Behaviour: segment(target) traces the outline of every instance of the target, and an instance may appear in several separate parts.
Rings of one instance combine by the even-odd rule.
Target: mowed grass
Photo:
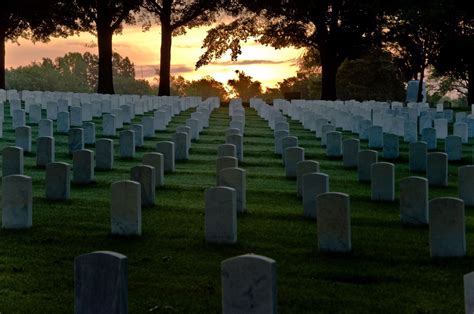
[[[301,201],[296,196],[296,181],[285,179],[280,158],[273,154],[273,133],[263,119],[259,118],[253,109],[246,109],[246,129],[244,141],[244,162],[239,165],[247,171],[247,213],[238,215],[238,243],[234,245],[206,245],[204,238],[204,191],[215,184],[215,162],[217,145],[224,143],[225,130],[230,122],[227,108],[220,108],[212,113],[210,125],[193,144],[189,161],[177,163],[177,172],[165,177],[165,186],[157,191],[156,207],[142,209],[143,236],[128,238],[110,236],[110,183],[129,178],[131,167],[140,163],[143,153],[153,151],[157,141],[170,139],[176,127],[185,123],[192,110],[175,117],[166,132],[158,132],[154,139],[146,139],[145,148],[139,149],[135,160],[122,161],[118,156],[118,138],[115,138],[116,150],[115,170],[107,172],[96,172],[96,183],[89,186],[72,186],[70,202],[47,202],[44,197],[44,170],[35,166],[35,153],[25,155],[25,174],[33,177],[33,226],[30,230],[12,231],[0,229],[0,313],[71,313],[74,305],[74,258],[79,255],[99,250],[117,251],[129,258],[129,308],[131,313],[219,313],[221,309],[220,264],[222,260],[241,254],[254,253],[275,259],[277,263],[278,306],[281,313],[348,312],[418,312],[463,313],[463,275],[473,270],[474,221],[472,208],[466,208],[466,226],[468,258],[433,259],[429,257],[428,227],[415,228],[402,226],[399,221],[398,200],[393,203],[370,202],[370,185],[358,183],[356,169],[343,169],[341,160],[328,160],[318,139],[294,120],[290,122],[291,135],[298,136],[300,145],[305,148],[306,159],[320,161],[320,171],[330,175],[330,190],[347,193],[351,196],[352,250],[349,254],[318,253],[316,222],[303,218]],[[430,188],[430,198],[457,195],[457,166],[471,163],[471,147],[466,145],[464,149],[464,161],[449,166],[449,186],[445,188]],[[399,180],[410,175],[408,168],[408,146],[402,143],[400,157],[396,162],[397,197]],[[73,162],[67,152],[67,135],[56,134],[56,161]],[[11,120],[6,118],[0,148],[14,144],[14,133],[11,129]],[[97,139],[101,134],[101,119],[96,121]],[[33,126],[33,140],[37,135],[37,127]],[[367,143],[362,141],[361,148],[367,148]],[[344,139],[352,135],[344,133]],[[441,140],[438,148],[444,148]]]

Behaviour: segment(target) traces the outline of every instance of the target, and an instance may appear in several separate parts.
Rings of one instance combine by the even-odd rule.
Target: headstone
[[[404,123],[404,142],[409,143],[416,142],[418,138],[417,126],[416,122],[408,121]]]
[[[128,180],[113,182],[111,188],[111,192],[112,196],[111,201],[111,233],[115,235],[130,236],[135,235],[139,236],[142,234],[141,211],[142,202],[141,197],[141,186],[139,182]]]
[[[71,107],[70,110],[70,125],[73,127],[81,127],[83,123],[83,112],[81,107]]]
[[[301,160],[303,161],[299,161],[296,165],[296,169],[297,189],[297,197],[302,197],[303,193],[303,176],[308,173],[314,173],[319,172],[319,162],[310,160]]]
[[[22,175],[24,168],[24,163],[23,150],[21,147],[13,146],[8,146],[2,149],[2,176],[5,177],[11,175],[17,175],[15,174]]]
[[[296,179],[297,177],[297,163],[303,161],[304,159],[304,148],[298,147],[290,147],[285,149],[285,174],[286,178],[292,178]]]
[[[85,122],[83,123],[84,137],[84,144],[95,144],[95,136],[96,138],[95,131],[95,123],[93,122]]]
[[[57,118],[58,106],[56,102],[47,102],[46,106],[47,112],[47,119],[56,120]]]
[[[316,219],[317,215],[317,207],[316,199],[318,195],[329,192],[329,175],[322,173],[313,172],[304,174],[302,178],[302,192],[303,202],[304,216],[310,218]]]
[[[2,193],[2,228],[7,229],[24,229],[32,227],[32,178],[24,175],[18,175],[14,175],[4,176],[2,179],[2,185],[1,189]]]
[[[60,112],[58,113],[57,124],[57,132],[60,133],[68,133],[70,128],[70,119],[69,112]]]
[[[237,240],[237,221],[236,198],[236,192],[233,188],[221,186],[218,186],[207,189],[205,193],[205,236],[206,242],[217,243],[235,243]]]
[[[467,165],[458,168],[458,180],[459,198],[464,201],[465,206],[474,206],[474,165]]]
[[[135,136],[134,131],[130,130],[124,130],[120,132],[119,149],[120,147],[120,157],[123,158],[134,158],[135,156]]]
[[[14,130],[19,127],[26,126],[26,120],[25,111],[21,109],[19,109],[13,111],[12,120],[12,129]]]
[[[29,110],[30,110],[29,115],[29,123],[32,124],[37,124],[42,118],[41,105],[37,104],[31,104]],[[1,117],[0,115],[0,120],[2,120]]]
[[[175,160],[187,160],[189,159],[188,140],[188,134],[183,132],[179,132],[172,135],[172,141],[174,142],[175,150]]]
[[[289,137],[289,132],[285,130],[279,130],[274,133],[275,142],[274,143],[274,150],[275,154],[282,155],[283,151],[282,146],[282,142],[283,138],[288,137]]]
[[[69,147],[69,153],[72,154],[76,151],[84,149],[84,132],[82,128],[71,128],[69,131],[68,143]]]
[[[176,133],[185,133],[187,134],[188,144],[187,142],[188,151],[191,147],[191,128],[187,126],[180,126],[176,128]]]
[[[371,180],[371,165],[378,162],[378,153],[377,151],[369,150],[363,150],[359,152],[358,159],[358,181],[361,182],[370,182]]]
[[[36,161],[36,165],[39,166],[43,167],[47,165],[49,163],[51,163],[55,161],[55,141],[53,137],[39,137],[37,140]]]
[[[220,144],[217,149],[218,151],[217,156],[218,158],[223,157],[236,157],[236,146],[232,144]]]
[[[399,157],[399,139],[398,135],[391,134],[385,133],[383,136],[383,157],[386,159],[395,159]]]
[[[342,193],[334,192],[322,193],[316,197],[317,219],[317,227],[318,247],[319,251],[340,252],[347,252],[351,251],[351,232],[350,209],[350,202],[349,195]]]
[[[41,119],[38,123],[38,137],[47,137],[45,136],[53,137],[53,121],[48,119]]]
[[[437,146],[436,129],[432,128],[424,128],[422,132],[422,141],[427,143],[427,146],[428,150],[434,150],[438,147]]]
[[[139,124],[134,124],[132,125],[131,126],[131,130],[133,130],[135,139],[135,147],[143,147],[144,143],[143,128],[143,126]]]
[[[155,179],[156,187],[160,187],[164,185],[164,159],[163,154],[159,153],[145,153],[142,158],[142,162],[144,165],[148,165],[154,167],[155,169]]]
[[[227,168],[237,168],[238,166],[238,162],[237,158],[233,157],[221,157],[216,159],[216,171],[217,185],[219,185],[219,179],[220,171]]]
[[[402,224],[419,225],[428,224],[428,181],[426,178],[413,176],[411,177],[406,177],[400,181],[400,218]]]
[[[343,166],[347,168],[356,168],[358,165],[358,156],[360,148],[360,141],[357,139],[352,139],[347,139],[343,141]]]
[[[330,132],[334,132],[336,131],[336,127],[334,125],[330,124],[326,124],[322,126],[321,131],[321,146],[323,146],[323,147],[327,145],[327,134]]]
[[[465,312],[466,314],[473,313],[474,313],[474,272],[470,272],[470,273],[464,275],[463,279],[464,287],[464,294]]]
[[[106,114],[102,116],[103,120],[102,126],[103,130],[102,135],[107,136],[116,136],[116,128],[117,130],[116,123],[116,116],[113,114]]]
[[[466,252],[465,232],[464,209],[464,202],[460,199],[451,197],[435,198],[429,202],[429,227],[430,249],[431,257],[448,257],[465,256]]]
[[[439,139],[444,139],[447,137],[448,133],[448,123],[447,119],[443,119],[445,118],[441,119],[435,119],[434,122],[434,127],[436,131],[436,138]]]
[[[342,153],[342,133],[340,132],[330,132],[326,134],[327,140],[326,156],[330,158],[334,158],[341,157]]]
[[[243,140],[243,136],[241,135],[231,135],[226,137],[226,144],[232,144],[236,146],[236,154],[239,161],[240,162],[244,161],[243,160],[244,154]]]
[[[448,157],[446,153],[434,152],[427,154],[427,178],[430,186],[448,186]]]
[[[394,164],[385,162],[378,162],[371,165],[371,201],[378,201],[393,202],[395,199],[395,169]]]
[[[24,152],[31,152],[32,143],[31,138],[31,127],[27,126],[20,126],[22,127],[17,127],[15,130],[15,146],[20,147],[22,148]]]
[[[383,148],[383,128],[380,126],[370,126],[368,130],[368,147],[377,149],[379,148]]]
[[[155,206],[155,199],[156,179],[155,168],[151,166],[147,165],[139,165],[131,168],[131,180],[140,183],[141,189],[141,206]]]
[[[96,141],[96,164],[95,168],[98,170],[112,170],[114,163],[114,141],[110,139],[100,139]]]
[[[285,165],[285,156],[284,151],[285,153],[286,148],[299,146],[298,145],[298,138],[294,136],[287,136],[289,137],[284,137],[281,141],[282,153],[282,157],[283,165]]]
[[[236,204],[237,212],[241,213],[246,211],[246,171],[242,169],[238,168],[225,168],[219,172],[219,182],[218,186],[226,186],[235,189],[236,193],[236,200],[237,200]]]
[[[451,136],[447,136],[445,139],[445,152],[448,156],[448,161],[458,161],[462,159],[462,139],[460,136],[452,135]]]
[[[123,128],[123,119],[122,121],[123,115],[123,111],[120,109],[112,109],[111,112],[111,114],[115,115],[115,125],[117,130]]]
[[[186,121],[186,125],[191,128],[191,140],[198,140],[199,138],[199,120],[195,119],[187,119]]]
[[[73,152],[73,183],[76,184],[84,185],[92,183],[94,180],[94,152],[86,149],[78,150]]]
[[[427,146],[426,142],[412,142],[409,146],[409,167],[411,172],[426,172],[427,154]]]
[[[162,110],[159,110],[154,112],[155,128],[158,131],[162,131],[166,130],[167,124],[166,111]]]
[[[45,192],[47,200],[68,200],[70,197],[70,173],[71,167],[69,164],[62,162],[53,162],[46,165],[46,177],[45,182],[46,190]]]
[[[175,170],[175,153],[174,142],[166,141],[161,141],[163,142],[158,142],[156,145],[156,150],[157,152],[162,154],[164,159],[164,172],[165,174],[169,173],[173,173]]]
[[[145,116],[143,117],[142,118],[143,132],[143,136],[146,138],[151,138],[155,136],[155,129],[154,122],[154,118],[149,116]]]
[[[468,126],[466,123],[460,122],[455,122],[453,128],[453,135],[460,136],[464,144],[468,143]]]
[[[240,129],[234,128],[229,128],[225,130],[225,137],[232,135],[242,135],[240,131]]]
[[[276,262],[269,258],[257,255],[247,254],[228,259],[222,262],[221,276],[222,280],[222,313],[244,314],[249,313],[264,313],[277,314]]]
[[[103,251],[100,251],[82,255],[75,258],[74,266],[75,278],[75,295],[74,310],[75,314],[104,313],[128,313],[128,264],[127,257],[119,253]]]

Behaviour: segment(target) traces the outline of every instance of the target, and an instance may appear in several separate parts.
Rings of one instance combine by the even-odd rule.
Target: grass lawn
[[[30,230],[12,231],[0,229],[0,313],[69,313],[73,312],[74,292],[73,262],[76,256],[98,250],[117,251],[129,258],[129,313],[153,312],[158,313],[220,313],[221,307],[220,262],[227,258],[251,252],[273,258],[277,263],[278,306],[281,313],[337,312],[421,312],[460,313],[464,312],[462,275],[474,270],[473,246],[474,242],[473,208],[466,208],[466,225],[468,256],[464,258],[431,259],[429,255],[428,227],[414,228],[400,226],[397,200],[391,204],[370,202],[370,185],[357,182],[357,170],[342,168],[342,160],[328,160],[319,140],[297,122],[290,121],[291,135],[298,136],[300,145],[305,148],[305,159],[320,161],[320,171],[330,175],[330,190],[349,194],[351,199],[352,242],[353,252],[348,254],[325,254],[317,252],[316,222],[303,218],[302,202],[296,196],[296,181],[285,179],[280,158],[273,154],[273,132],[252,108],[246,110],[246,128],[244,142],[244,162],[239,166],[247,171],[247,213],[238,216],[238,242],[234,245],[211,245],[204,242],[204,189],[215,185],[215,162],[218,144],[224,143],[224,133],[230,122],[227,108],[220,108],[212,113],[210,125],[192,145],[189,161],[177,163],[176,173],[165,176],[165,186],[157,191],[156,206],[142,210],[143,236],[128,238],[110,236],[110,183],[129,178],[131,167],[140,163],[143,153],[154,151],[155,142],[170,139],[176,127],[184,124],[193,109],[174,117],[166,132],[158,132],[155,138],[147,139],[134,160],[123,161],[116,157],[114,171],[96,172],[96,183],[89,186],[72,186],[70,202],[51,202],[44,199],[44,170],[36,167],[35,153],[25,154],[25,175],[33,177],[33,226]],[[449,186],[445,188],[430,188],[430,199],[443,196],[457,196],[457,166],[471,163],[471,148],[464,144],[464,160],[449,167]],[[396,162],[397,197],[399,180],[410,175],[408,168],[408,146],[401,141],[401,156]],[[73,162],[67,151],[67,135],[56,134],[56,161]],[[0,148],[14,144],[14,133],[11,129],[11,119],[6,117]],[[101,119],[96,121],[97,139],[101,134]],[[37,135],[36,125],[33,129],[33,152]],[[115,150],[118,157],[118,137],[115,137]],[[361,149],[367,148],[367,142],[361,142]],[[441,140],[437,147],[444,149]],[[352,136],[344,133],[344,139]]]

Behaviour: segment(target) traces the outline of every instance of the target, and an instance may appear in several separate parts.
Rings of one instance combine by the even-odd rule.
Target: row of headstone
[[[74,263],[74,310],[75,314],[96,313],[128,313],[128,258],[122,254],[108,251],[98,251],[76,257]],[[221,264],[222,308],[222,313],[277,313],[277,292],[276,261],[263,256],[247,254],[223,260]],[[130,180],[122,184],[134,184]]]

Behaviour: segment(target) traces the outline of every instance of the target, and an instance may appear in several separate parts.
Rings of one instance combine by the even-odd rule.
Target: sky
[[[172,75],[181,75],[189,80],[196,79],[209,75],[224,83],[229,79],[236,77],[235,70],[242,70],[255,79],[261,81],[264,87],[274,87],[278,81],[295,75],[297,68],[295,64],[296,60],[301,54],[301,50],[290,48],[276,50],[271,47],[266,47],[251,41],[243,45],[242,53],[237,62],[232,62],[228,55],[196,71],[194,66],[199,57],[204,52],[201,48],[202,42],[209,27],[203,27],[189,30],[187,34],[173,38],[171,69]],[[159,67],[160,49],[160,28],[157,26],[144,33],[139,25],[137,26],[125,26],[122,34],[113,36],[114,50],[124,57],[128,56],[135,65],[136,77],[146,79],[154,84],[155,70]],[[97,54],[96,39],[93,35],[85,33],[67,38],[52,38],[50,42],[34,44],[24,39],[19,39],[19,45],[15,43],[7,43],[6,54],[6,64],[7,68],[27,65],[34,61],[41,61],[43,57],[54,58],[62,56],[68,52],[83,52],[88,51]]]

